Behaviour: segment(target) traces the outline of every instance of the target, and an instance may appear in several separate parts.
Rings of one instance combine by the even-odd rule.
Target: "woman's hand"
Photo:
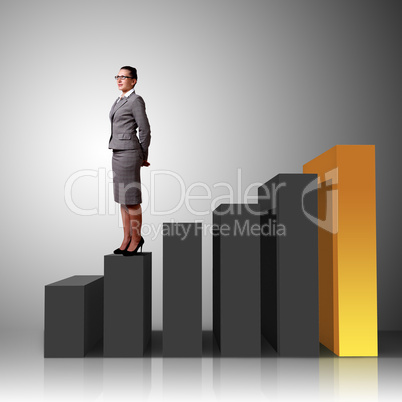
[[[148,167],[149,165],[150,167],[150,163],[146,161],[143,161],[142,166]]]

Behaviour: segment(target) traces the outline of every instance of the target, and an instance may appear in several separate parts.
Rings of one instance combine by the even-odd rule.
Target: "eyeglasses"
[[[124,80],[128,78],[132,79],[132,77],[126,76],[115,76],[114,78],[117,80],[122,79],[120,80]]]

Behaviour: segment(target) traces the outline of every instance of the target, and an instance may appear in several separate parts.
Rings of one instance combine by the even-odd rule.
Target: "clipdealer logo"
[[[238,169],[236,186],[223,182],[216,183],[212,187],[202,182],[196,182],[187,187],[183,178],[175,172],[165,170],[151,171],[150,190],[142,182],[141,187],[143,201],[142,206],[143,212],[149,208],[152,216],[167,216],[179,211],[184,205],[191,214],[198,217],[208,215],[223,203],[234,204],[237,200],[244,203],[246,208],[250,208],[251,215],[260,215],[269,211],[260,211],[254,208],[258,196],[249,195],[252,189],[261,187],[262,183],[252,183],[242,192],[242,186],[241,169]],[[96,169],[86,169],[75,172],[67,179],[64,188],[64,199],[67,206],[73,213],[81,216],[104,215],[116,215],[117,205],[114,201],[113,188],[113,172],[102,168]],[[301,208],[307,219],[322,229],[334,234],[338,232],[338,192],[337,188],[338,178],[338,168],[325,173],[324,180],[315,179],[306,186],[301,195]],[[157,178],[162,178],[168,176],[176,180],[179,186],[179,201],[171,208],[167,210],[156,209],[156,202]],[[88,178],[97,180],[98,195],[97,200],[97,207],[86,209],[76,204],[73,199],[74,186],[80,179]],[[236,235],[260,233],[266,236],[286,236],[286,227],[271,217],[261,225],[248,222],[241,223],[237,222],[234,227]],[[305,199],[312,191],[325,191],[325,219],[320,219],[307,211]],[[262,198],[269,200],[271,211],[275,214],[279,190],[287,186],[287,182],[282,182],[277,185],[273,183],[270,189],[264,186],[265,194]],[[191,204],[192,201],[203,201],[207,203],[203,210],[195,210]],[[227,194],[212,198],[212,192],[220,188],[226,190]],[[134,183],[125,187],[121,187],[119,191],[123,192],[138,184]],[[195,189],[202,190],[206,194],[200,195],[192,194]],[[221,235],[225,235],[225,227]],[[254,204],[248,203],[254,200]]]

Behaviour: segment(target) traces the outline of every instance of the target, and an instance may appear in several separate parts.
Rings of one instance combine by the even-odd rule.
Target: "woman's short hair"
[[[124,66],[120,68],[120,70],[125,69],[125,70],[129,70],[130,72],[131,78],[138,80],[137,79],[137,72],[136,68],[129,66]]]

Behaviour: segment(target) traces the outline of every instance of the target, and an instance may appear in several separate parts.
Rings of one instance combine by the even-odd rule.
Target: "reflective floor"
[[[101,346],[84,359],[43,359],[43,332],[2,331],[0,333],[0,401],[6,401],[93,401],[180,400],[299,401],[400,401],[402,394],[402,332],[390,332],[379,333],[379,358],[339,358],[322,346],[319,358],[278,358],[268,343],[263,342],[263,358],[220,358],[211,333],[205,333],[203,343],[203,358],[162,358],[162,338],[160,332],[155,332],[146,357],[121,359],[103,358]]]

